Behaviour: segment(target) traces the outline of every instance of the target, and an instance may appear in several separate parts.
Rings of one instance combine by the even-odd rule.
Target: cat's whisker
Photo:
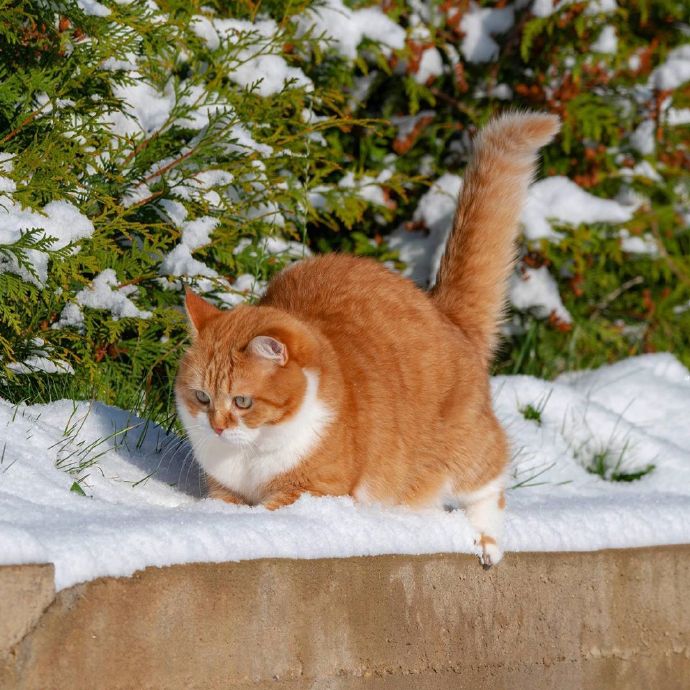
[[[180,469],[178,473],[177,484],[178,488],[182,487],[182,474],[186,465],[187,465],[188,461],[193,461],[193,451],[191,447],[186,453],[181,464]]]

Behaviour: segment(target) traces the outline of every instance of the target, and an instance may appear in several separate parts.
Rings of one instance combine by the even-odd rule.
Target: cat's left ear
[[[273,362],[283,367],[288,361],[288,355],[287,348],[284,343],[270,336],[257,336],[251,340],[246,349],[254,355]]]
[[[185,306],[187,315],[189,319],[191,333],[195,338],[206,324],[214,317],[223,312],[202,298],[192,291],[189,287],[185,287]]]

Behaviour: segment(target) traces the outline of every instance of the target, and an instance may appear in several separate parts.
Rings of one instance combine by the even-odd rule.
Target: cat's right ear
[[[190,330],[193,337],[196,337],[206,324],[214,317],[223,312],[199,296],[186,286],[185,289],[185,306],[190,325]]]

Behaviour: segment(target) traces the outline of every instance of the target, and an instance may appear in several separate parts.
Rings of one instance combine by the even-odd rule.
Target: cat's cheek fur
[[[188,433],[197,460],[205,472],[223,485],[244,498],[251,504],[261,503],[265,499],[264,490],[266,485],[285,473],[297,467],[303,459],[315,450],[326,428],[334,416],[330,409],[319,397],[319,376],[316,371],[304,370],[306,385],[303,399],[298,409],[287,421],[277,424],[270,424],[252,429],[243,425],[239,428],[222,432],[228,439],[217,436],[210,427],[205,411],[194,416],[183,402],[178,403],[179,416]],[[232,434],[236,435],[238,439],[252,437],[249,443],[233,442]]]

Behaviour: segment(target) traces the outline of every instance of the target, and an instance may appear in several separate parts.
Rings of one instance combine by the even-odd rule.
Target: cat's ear
[[[286,345],[275,338],[268,336],[257,336],[251,340],[247,347],[247,351],[254,355],[273,362],[283,367],[288,362],[288,354]]]
[[[189,287],[185,287],[185,305],[186,311],[190,324],[190,329],[193,336],[197,335],[208,321],[223,312],[193,292]]]

